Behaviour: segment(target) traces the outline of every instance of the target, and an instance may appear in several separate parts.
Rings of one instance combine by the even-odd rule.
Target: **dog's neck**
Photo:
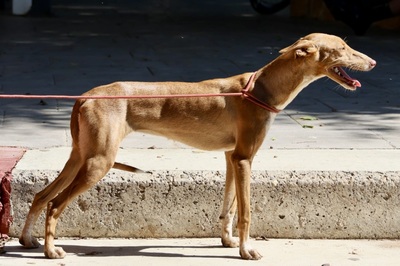
[[[302,60],[309,60],[308,58],[302,59],[297,59],[293,57],[289,57],[286,55],[282,55],[258,71],[257,74],[254,87],[252,94],[261,101],[262,101],[278,109],[282,110],[307,86],[312,82],[322,77],[322,75],[317,75],[314,73],[310,73],[310,66]]]

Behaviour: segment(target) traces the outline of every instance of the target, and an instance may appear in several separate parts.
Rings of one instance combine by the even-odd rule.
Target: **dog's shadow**
[[[209,258],[234,259],[238,259],[239,256],[224,255],[212,254],[214,252],[195,252],[196,250],[217,249],[228,249],[218,245],[184,245],[186,246],[178,245],[163,245],[129,246],[98,246],[70,245],[67,244],[58,246],[62,247],[67,253],[67,255],[73,255],[81,257],[103,257],[116,256],[120,257],[127,256],[155,257],[176,258]],[[44,259],[43,250],[43,245],[36,249],[26,249],[21,246],[13,245],[5,248],[5,253],[1,255],[4,257],[15,258]],[[179,253],[174,250],[186,250],[185,252]],[[192,249],[194,252],[187,251]]]

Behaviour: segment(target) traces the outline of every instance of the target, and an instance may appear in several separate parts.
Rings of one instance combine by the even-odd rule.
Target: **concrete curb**
[[[394,164],[395,158],[399,158],[397,150],[350,151],[314,151],[313,157],[311,150],[273,151],[262,151],[256,158],[252,178],[252,236],[290,238],[400,238],[400,212],[397,208],[400,204],[400,178],[398,166]],[[146,170],[157,168],[150,174],[132,174],[120,171],[112,171],[99,183],[87,193],[80,196],[62,215],[57,230],[58,236],[103,237],[214,237],[219,235],[220,228],[218,218],[222,203],[224,180],[224,163],[217,153],[206,153],[180,149],[176,150],[123,150],[120,154],[119,161],[127,161]],[[14,223],[9,235],[18,236],[22,228],[33,195],[55,178],[60,170],[57,158],[64,163],[70,149],[59,148],[50,150],[36,151],[28,151],[13,172],[13,191]],[[287,157],[273,157],[266,161],[276,162],[275,167],[261,169],[261,160],[268,152],[271,157],[276,152]],[[295,169],[289,158],[304,158],[303,168]],[[36,228],[35,235],[43,235],[43,214]],[[360,171],[344,165],[349,162],[353,165],[365,165]],[[280,160],[289,162],[286,170],[278,168]],[[386,170],[381,163],[373,163],[387,157]],[[138,156],[139,160],[131,160],[130,156]],[[337,158],[332,167],[332,156]],[[307,158],[312,158],[312,163],[307,163]],[[343,153],[342,157],[336,157],[339,152]],[[172,152],[176,159],[171,161]],[[209,169],[199,169],[205,165]],[[193,164],[198,165],[196,170]]]

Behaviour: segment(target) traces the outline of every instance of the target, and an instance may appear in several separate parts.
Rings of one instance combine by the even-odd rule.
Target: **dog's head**
[[[326,76],[345,88],[350,90],[354,90],[358,87],[361,87],[361,83],[357,80],[352,78],[345,72],[344,68],[357,71],[368,71],[375,67],[376,61],[361,53],[354,50],[346,44],[347,43],[337,36],[319,33],[314,33],[302,38],[292,45],[279,51],[284,55],[292,56],[297,60],[303,60],[302,62],[310,65],[309,69],[317,72],[313,75],[320,76]]]

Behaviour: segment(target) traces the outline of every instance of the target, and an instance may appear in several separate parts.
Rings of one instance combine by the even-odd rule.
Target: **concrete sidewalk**
[[[381,150],[348,150],[338,149],[334,150],[322,149],[315,150],[309,149],[294,150],[280,149],[273,149],[269,150],[262,150],[256,155],[251,169],[258,171],[335,171],[354,172],[359,171],[382,172],[396,172],[400,171],[400,165],[397,160],[400,158],[400,150],[395,149]],[[188,171],[225,171],[225,158],[223,152],[212,151],[212,152],[193,149],[119,149],[116,161],[130,164],[143,170],[152,172],[157,171],[167,171],[171,170]],[[36,150],[27,150],[23,157],[16,166],[15,171],[33,170],[44,171],[60,171],[63,167],[69,157],[71,147],[59,147],[57,148]]]
[[[281,239],[253,240],[252,244],[264,257],[258,261],[244,261],[238,258],[238,248],[223,248],[220,244],[220,240],[213,238],[204,238],[200,239],[74,239],[62,239],[56,240],[56,245],[62,246],[68,255],[62,260],[51,260],[45,259],[41,247],[37,249],[23,249],[15,239],[7,244],[7,253],[0,259],[0,265],[8,266],[37,265],[125,265],[153,265],[174,266],[178,264],[183,265],[199,266],[204,264],[226,266],[247,265],[259,265],[280,266],[284,265],[311,266],[374,266],[378,265],[393,266],[398,266],[400,262],[399,250],[400,246],[400,241],[382,240],[373,241],[363,240],[297,240]]]

